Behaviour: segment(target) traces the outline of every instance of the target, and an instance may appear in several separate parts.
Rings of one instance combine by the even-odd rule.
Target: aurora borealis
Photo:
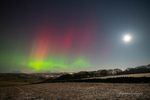
[[[39,30],[36,37],[34,42],[33,45],[31,56],[31,58],[29,62],[29,67],[30,67],[36,70],[36,71],[41,70],[56,70],[58,69],[67,70],[67,66],[68,67],[71,69],[73,69],[73,67],[86,67],[90,66],[88,65],[89,63],[87,59],[80,57],[79,52],[74,52],[77,56],[73,57],[75,58],[71,60],[73,61],[68,60],[73,56],[69,56],[72,55],[68,53],[72,52],[71,50],[73,46],[74,41],[73,34],[72,32],[66,31],[66,34],[64,31],[64,36],[63,36],[59,38],[52,34],[55,34],[54,31],[52,33],[51,30],[47,29],[44,28],[44,29]],[[82,42],[80,39],[80,44],[77,44],[77,45],[79,49],[82,44]],[[56,34],[58,31],[55,30]],[[84,48],[83,46],[81,49]],[[82,50],[81,54],[83,52]]]
[[[129,67],[145,64],[149,64],[150,58],[149,52],[150,48],[149,41],[149,27],[148,29],[150,18],[150,14],[149,12],[150,8],[148,4],[150,4],[148,0],[136,0],[138,1],[131,0],[127,0],[123,1],[117,0],[110,1],[104,0],[30,0],[11,0],[3,0],[1,4],[2,11],[1,17],[0,48],[0,71],[3,72],[63,72],[71,71],[72,72],[86,70],[94,70],[106,68],[119,68],[123,69]],[[133,37],[133,41],[129,44],[124,44],[122,41],[122,35],[128,31]]]

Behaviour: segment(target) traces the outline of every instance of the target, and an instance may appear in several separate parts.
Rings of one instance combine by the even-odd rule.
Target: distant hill
[[[115,81],[119,82],[119,80],[123,80],[124,79],[128,81],[128,82],[134,80],[136,82],[140,82],[140,81],[147,82],[147,79],[149,79],[149,77],[145,78],[140,78],[144,76],[140,76],[139,74],[139,77],[128,77],[124,78],[124,76],[120,77],[108,77],[107,79],[105,78],[101,79],[103,78],[102,77],[110,76],[116,76],[116,75],[118,76],[125,75],[127,76],[129,74],[135,74],[146,73],[150,73],[150,64],[148,65],[140,66],[133,68],[127,68],[127,69],[123,71],[120,69],[107,69],[109,70],[104,69],[96,71],[83,71],[75,73],[69,74],[69,73],[61,75],[62,76],[52,79],[48,79],[42,82],[56,82],[54,81],[58,82],[71,81],[79,81],[80,83],[81,79],[83,81],[100,81],[100,79],[103,83],[103,81],[106,82],[104,81],[109,82],[109,81],[113,82]],[[94,77],[101,77],[102,78],[100,78],[98,79],[97,79]],[[137,81],[138,79],[139,81]]]
[[[103,77],[106,78],[107,76],[107,80],[109,78],[114,79],[112,78],[117,78],[129,76],[132,77],[131,74],[133,74],[137,76],[136,79],[139,77],[141,77],[140,74],[140,73],[150,73],[150,63],[149,65],[145,65],[132,68],[128,68],[125,70],[124,71],[120,69],[103,69],[95,71],[82,71],[74,73],[29,73],[31,74],[27,73],[0,73],[0,79],[1,83],[3,81],[20,82],[33,83],[45,82],[60,81],[64,81],[79,80],[77,81],[86,80],[91,80],[93,81],[99,79],[100,81]]]
[[[124,71],[121,73],[119,74],[130,74],[143,73],[149,73],[150,71],[150,63],[149,65],[137,66],[139,67],[132,68],[128,68]]]
[[[50,79],[50,78],[62,76],[61,75],[65,73],[0,73],[0,81],[2,82],[3,81],[18,82],[22,82],[33,83],[42,81],[48,78]]]

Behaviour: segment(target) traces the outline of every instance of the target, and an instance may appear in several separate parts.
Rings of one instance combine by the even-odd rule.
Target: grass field
[[[53,83],[49,83],[31,84],[30,81],[20,81],[20,77],[15,80],[7,80],[4,78],[6,80],[2,80],[1,78],[0,85],[0,100],[150,100],[150,83],[115,83],[111,82],[109,83],[95,82],[94,84],[94,81],[90,83],[88,82],[82,81],[84,82],[69,82],[61,83],[63,82],[57,83],[59,82]],[[141,74],[137,74],[119,75],[114,76],[98,77],[93,77],[90,79],[105,79],[109,78],[126,77],[150,77],[150,73],[145,73]]]
[[[42,83],[44,84],[40,84],[26,85],[20,86],[2,87],[0,89],[0,100],[118,100],[116,99],[121,100],[149,100],[150,98],[150,84],[129,84],[121,83],[123,84],[115,83]]]

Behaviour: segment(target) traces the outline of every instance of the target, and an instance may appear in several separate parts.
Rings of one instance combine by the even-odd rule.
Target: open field
[[[123,100],[149,100],[150,98],[150,84],[129,84],[121,83],[123,84],[115,83],[44,83],[42,84],[38,84],[28,85],[18,86],[4,87],[0,87],[0,100],[118,100],[116,99]]]
[[[29,77],[23,76],[25,77],[15,77],[19,75],[16,75],[12,76],[14,77],[9,77],[12,75],[7,75],[3,77],[1,77],[0,84],[0,100],[150,100],[150,85],[149,81],[145,83],[141,81],[137,82],[132,80],[140,80],[146,78],[148,78],[145,80],[149,80],[150,76],[150,73],[144,73],[142,74],[138,74],[118,75],[112,76],[98,77],[94,77],[76,80],[70,81],[69,83],[69,79],[65,80],[56,80],[56,82],[52,83],[47,83],[33,84],[30,82],[37,82],[43,80],[40,78],[33,77],[27,76]],[[51,82],[51,78],[50,80],[47,82]],[[109,79],[108,80],[108,81],[105,80]]]
[[[12,86],[16,86],[29,84],[30,83],[24,82],[17,82],[5,81],[0,81],[0,87],[5,87]]]

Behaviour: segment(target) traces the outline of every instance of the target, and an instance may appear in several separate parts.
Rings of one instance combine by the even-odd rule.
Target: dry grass
[[[117,84],[109,83],[46,83],[42,84],[38,84],[30,85],[19,86],[5,87],[1,87],[0,90],[0,100],[118,100],[116,99],[123,100],[137,100],[137,99],[141,100],[150,99],[150,84],[121,84],[115,83]]]

